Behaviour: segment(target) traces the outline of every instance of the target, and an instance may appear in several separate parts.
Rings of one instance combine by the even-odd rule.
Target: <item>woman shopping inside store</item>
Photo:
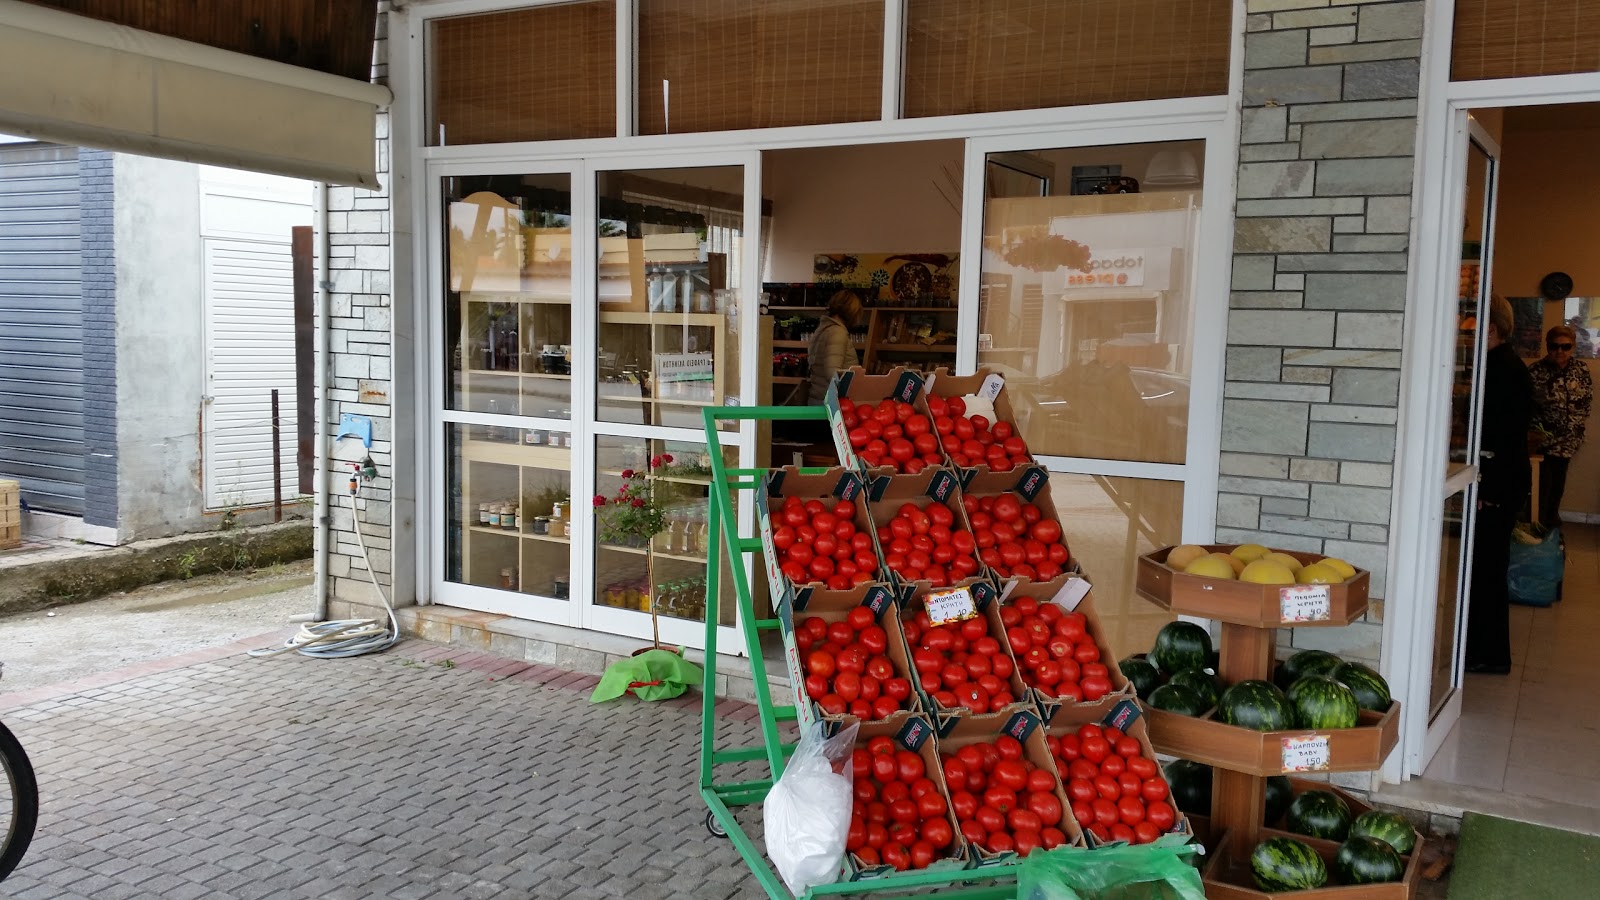
[[[1592,407],[1593,389],[1591,376],[1586,364],[1574,358],[1578,335],[1573,328],[1563,324],[1551,328],[1546,335],[1546,355],[1530,367],[1535,403],[1534,423],[1541,433],[1543,441],[1539,483],[1539,511],[1542,524],[1551,529],[1560,525],[1560,508],[1570,462],[1584,442],[1586,423]]]

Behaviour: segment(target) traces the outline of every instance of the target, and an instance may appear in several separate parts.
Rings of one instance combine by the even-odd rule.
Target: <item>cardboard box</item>
[[[1288,894],[1265,892],[1256,887],[1249,866],[1249,848],[1238,848],[1244,852],[1233,858],[1236,851],[1232,844],[1241,835],[1231,831],[1222,835],[1210,854],[1203,873],[1207,900],[1263,900],[1274,897],[1323,898],[1342,900],[1410,900],[1414,897],[1421,874],[1421,841],[1410,855],[1401,857],[1406,869],[1400,881],[1380,884],[1356,885],[1339,884],[1334,873],[1333,860],[1340,844],[1336,842],[1271,830],[1263,830],[1260,839],[1283,836],[1302,841],[1322,856],[1330,876],[1326,886],[1318,889],[1292,892]]]
[[[772,541],[772,515],[790,495],[803,501],[820,500],[830,505],[841,500],[854,500],[856,508],[855,526],[858,532],[866,533],[873,539],[874,555],[880,561],[874,582],[887,585],[892,582],[890,574],[881,564],[882,556],[877,547],[875,531],[867,510],[867,490],[869,483],[859,475],[838,467],[816,474],[803,474],[793,465],[770,471],[757,487],[756,496],[758,522],[772,595],[778,605],[793,605],[796,609],[805,610],[814,595],[836,593],[849,597],[855,594],[854,588],[843,591],[832,591],[822,582],[793,583],[780,569],[777,550]]]
[[[849,440],[849,428],[845,421],[840,401],[846,399],[859,403],[875,403],[888,398],[912,404],[918,414],[928,419],[931,431],[932,422],[923,393],[923,375],[913,370],[898,366],[884,375],[868,375],[862,367],[857,366],[836,375],[823,402],[827,410],[830,427],[838,457],[847,469],[865,472],[868,468]]]
[[[871,723],[862,725],[857,736],[857,748],[865,748],[873,737],[888,736],[894,740],[898,748],[918,753],[923,759],[926,777],[934,781],[946,802],[946,816],[953,829],[953,841],[943,857],[937,859],[925,871],[965,869],[969,864],[968,849],[949,803],[950,795],[940,762],[932,725],[925,717],[915,716],[901,723]],[[864,864],[853,852],[845,852],[842,879],[854,882],[897,874],[893,866]]]
[[[14,480],[0,480],[0,550],[14,549],[21,546],[20,484]]]
[[[1002,651],[1011,660],[1013,667],[1011,676],[1005,680],[1015,701],[994,712],[979,712],[967,707],[943,705],[934,698],[933,693],[924,689],[918,676],[914,675],[913,682],[921,696],[922,708],[930,714],[931,720],[941,737],[950,733],[962,720],[975,719],[990,733],[998,734],[1000,726],[1018,712],[1032,710],[1034,705],[1031,692],[1020,678],[1020,669],[1010,651],[998,613],[997,592],[992,583],[981,579],[970,579],[954,587],[966,589],[972,595],[975,607],[987,625],[988,635],[999,643]],[[923,587],[906,589],[901,595],[902,613],[908,618],[923,610],[925,596],[934,590],[922,582]],[[912,668],[915,673],[914,655],[917,648],[907,641],[908,658],[913,659]]]
[[[1174,612],[1260,628],[1342,626],[1357,620],[1367,610],[1370,572],[1363,570],[1341,584],[1321,586],[1292,586],[1266,585],[1185,574],[1164,565],[1171,547],[1138,557],[1136,591],[1147,600]],[[1307,564],[1322,559],[1322,555],[1277,549]],[[1210,552],[1229,552],[1239,545],[1205,545]]]
[[[1069,556],[1059,576],[1041,581],[1059,590],[1076,571],[1077,567],[1070,554],[1070,538],[1050,490],[1048,471],[1039,466],[1030,466],[1020,470],[1008,472],[996,472],[987,469],[967,471],[962,490],[963,497],[998,497],[1007,493],[1013,493],[1026,503],[1031,503],[1040,509],[1042,519],[1047,519],[1062,526],[1062,544],[1068,547]],[[996,577],[1002,580],[1011,577],[1023,584],[1041,580],[1022,576],[1003,576],[997,572]]]
[[[1091,722],[1117,728],[1140,743],[1142,756],[1161,767],[1155,749],[1149,737],[1147,721],[1138,703],[1132,698],[1121,696],[1109,710],[1095,706],[1058,705],[1046,725],[1046,731],[1052,736],[1075,734],[1080,727]],[[1187,816],[1179,809],[1169,794],[1167,801],[1172,807],[1175,816],[1173,828],[1155,842],[1160,845],[1183,845],[1195,840],[1196,834]],[[1101,842],[1091,833],[1085,832],[1085,839],[1089,846],[1108,846],[1123,843],[1119,841]]]
[[[1361,710],[1356,728],[1316,730],[1302,729],[1262,732],[1226,724],[1218,719],[1215,707],[1199,718],[1153,708],[1146,709],[1154,745],[1162,753],[1252,775],[1265,776],[1303,772],[1344,772],[1369,771],[1380,767],[1398,740],[1400,703],[1394,701],[1384,713]]]
[[[887,526],[904,504],[910,503],[924,510],[935,503],[945,505],[952,515],[952,531],[972,531],[961,498],[958,478],[951,469],[931,468],[914,475],[877,475],[868,483],[868,511],[875,528]],[[979,561],[977,572],[962,578],[955,577],[957,573],[951,572],[953,585],[972,577],[993,581],[993,573]],[[889,572],[897,583],[919,588],[930,587],[927,580],[910,581],[890,567]],[[880,540],[879,551],[888,569],[887,561],[893,551]]]
[[[844,621],[857,605],[872,609],[877,622],[888,634],[886,654],[894,666],[896,676],[911,680],[912,693],[895,715],[880,721],[892,725],[902,724],[913,716],[920,716],[924,708],[916,684],[916,675],[906,651],[906,644],[898,615],[899,606],[892,590],[887,585],[862,585],[849,592],[828,592],[814,597],[811,606],[797,613],[789,604],[779,605],[778,614],[786,664],[794,691],[797,718],[803,729],[817,722],[824,722],[826,734],[833,735],[850,723],[870,721],[847,714],[827,714],[806,692],[803,650],[797,635],[797,627],[812,615],[829,623]]]
[[[951,398],[975,395],[990,399],[994,406],[996,423],[1002,421],[1012,424],[1018,436],[1022,436],[1022,426],[1006,392],[1004,376],[982,367],[972,375],[958,376],[946,367],[940,367],[923,379],[925,396],[935,396]],[[987,465],[963,467],[964,472],[987,472],[992,471]],[[947,464],[955,467],[953,461],[947,457]]]
[[[1020,710],[1000,721],[989,717],[973,717],[960,720],[951,732],[938,738],[938,749],[941,759],[952,756],[963,747],[974,744],[992,743],[1002,735],[1011,735],[1023,744],[1025,758],[1035,766],[1051,774],[1057,799],[1062,805],[1062,820],[1056,825],[1068,838],[1068,846],[1087,847],[1085,833],[1071,813],[1071,807],[1057,772],[1056,763],[1047,746],[1043,724],[1034,711]],[[969,841],[968,846],[975,868],[1009,864],[1021,858],[1013,851],[992,852]]]
[[[1083,708],[1103,714],[1120,701],[1134,696],[1134,687],[1121,672],[1117,657],[1106,641],[1104,628],[1096,612],[1089,581],[1075,574],[1059,585],[1021,580],[1008,580],[1001,585],[1000,607],[1009,606],[1025,596],[1042,603],[1055,603],[1066,610],[1082,613],[1086,620],[1086,631],[1100,651],[1102,663],[1106,666],[1112,686],[1111,692],[1097,700],[1068,704],[1057,698],[1046,695],[1030,686],[1030,692],[1042,718],[1048,721],[1055,716],[1059,707],[1066,705]],[[1024,674],[1019,664],[1019,678]]]

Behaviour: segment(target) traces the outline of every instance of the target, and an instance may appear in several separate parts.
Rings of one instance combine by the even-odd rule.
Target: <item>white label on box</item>
[[[1328,735],[1311,735],[1306,737],[1282,739],[1282,767],[1284,772],[1307,772],[1328,770],[1332,761]]]
[[[936,626],[975,618],[978,614],[975,602],[968,588],[958,588],[930,592],[925,596],[924,603],[931,621]]]
[[[1069,579],[1054,598],[1053,602],[1069,611],[1073,611],[1090,591],[1091,585],[1086,579],[1075,577]]]
[[[1298,585],[1279,588],[1281,620],[1286,623],[1299,622],[1328,621],[1331,617],[1331,604],[1330,589],[1328,585]]]
[[[995,400],[1004,387],[1004,377],[998,374],[992,374],[987,376],[980,389],[977,393],[977,395],[991,401]]]

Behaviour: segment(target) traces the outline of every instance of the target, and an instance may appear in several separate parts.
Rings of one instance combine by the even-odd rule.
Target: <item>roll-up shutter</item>
[[[81,516],[84,509],[84,417],[78,154],[76,148],[44,144],[0,144],[0,476],[19,479],[30,507]]]

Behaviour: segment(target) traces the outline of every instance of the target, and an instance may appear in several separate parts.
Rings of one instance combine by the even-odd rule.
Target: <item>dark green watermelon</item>
[[[1226,724],[1262,731],[1286,730],[1293,726],[1293,710],[1281,691],[1269,682],[1258,680],[1247,680],[1232,686],[1224,692],[1218,702],[1219,716]]]
[[[1294,711],[1296,725],[1301,728],[1321,730],[1351,728],[1357,724],[1359,708],[1355,697],[1349,688],[1328,676],[1309,675],[1301,678],[1292,684],[1285,696]]]
[[[1360,708],[1378,712],[1385,712],[1391,704],[1391,694],[1387,682],[1375,671],[1369,667],[1359,663],[1343,663],[1333,671],[1331,676],[1351,690]]]
[[[1133,684],[1140,699],[1148,700],[1150,693],[1160,685],[1160,675],[1153,664],[1143,657],[1131,656],[1119,661],[1119,667],[1123,675]]]
[[[1282,667],[1276,670],[1275,680],[1279,687],[1285,688],[1307,675],[1331,675],[1332,671],[1342,664],[1342,660],[1334,654],[1319,650],[1304,650],[1295,654],[1282,663]]]
[[[1211,766],[1187,760],[1176,759],[1166,765],[1164,770],[1171,794],[1179,810],[1185,813],[1209,816],[1211,811],[1213,772]]]
[[[1390,845],[1376,838],[1355,836],[1349,838],[1339,847],[1334,860],[1334,870],[1340,882],[1349,885],[1373,884],[1399,881],[1404,875],[1404,864],[1399,855]]]
[[[1200,668],[1192,668],[1173,674],[1169,681],[1170,684],[1191,688],[1208,708],[1216,705],[1220,694],[1220,683],[1216,676]]]
[[[1306,843],[1291,838],[1275,837],[1258,844],[1251,853],[1250,862],[1253,877],[1258,887],[1267,892],[1306,890],[1322,887],[1327,881],[1326,865],[1320,855]]]
[[[1267,778],[1265,788],[1265,813],[1264,824],[1271,827],[1281,820],[1293,799],[1293,791],[1288,776],[1279,775]]]
[[[1297,795],[1289,806],[1286,817],[1287,830],[1299,834],[1336,841],[1342,841],[1347,837],[1353,817],[1346,802],[1331,791],[1313,790]]]
[[[1396,813],[1379,810],[1371,810],[1360,815],[1352,822],[1349,832],[1350,837],[1368,837],[1383,841],[1392,847],[1398,854],[1405,855],[1411,853],[1416,844],[1416,834],[1410,823],[1402,816]]]
[[[1205,713],[1210,707],[1190,688],[1172,684],[1164,684],[1153,690],[1147,702],[1152,707],[1191,717],[1197,717]]]
[[[1150,661],[1162,672],[1170,675],[1187,669],[1204,666],[1212,650],[1210,634],[1199,625],[1183,621],[1174,621],[1164,626],[1158,633],[1154,645],[1149,654]]]

